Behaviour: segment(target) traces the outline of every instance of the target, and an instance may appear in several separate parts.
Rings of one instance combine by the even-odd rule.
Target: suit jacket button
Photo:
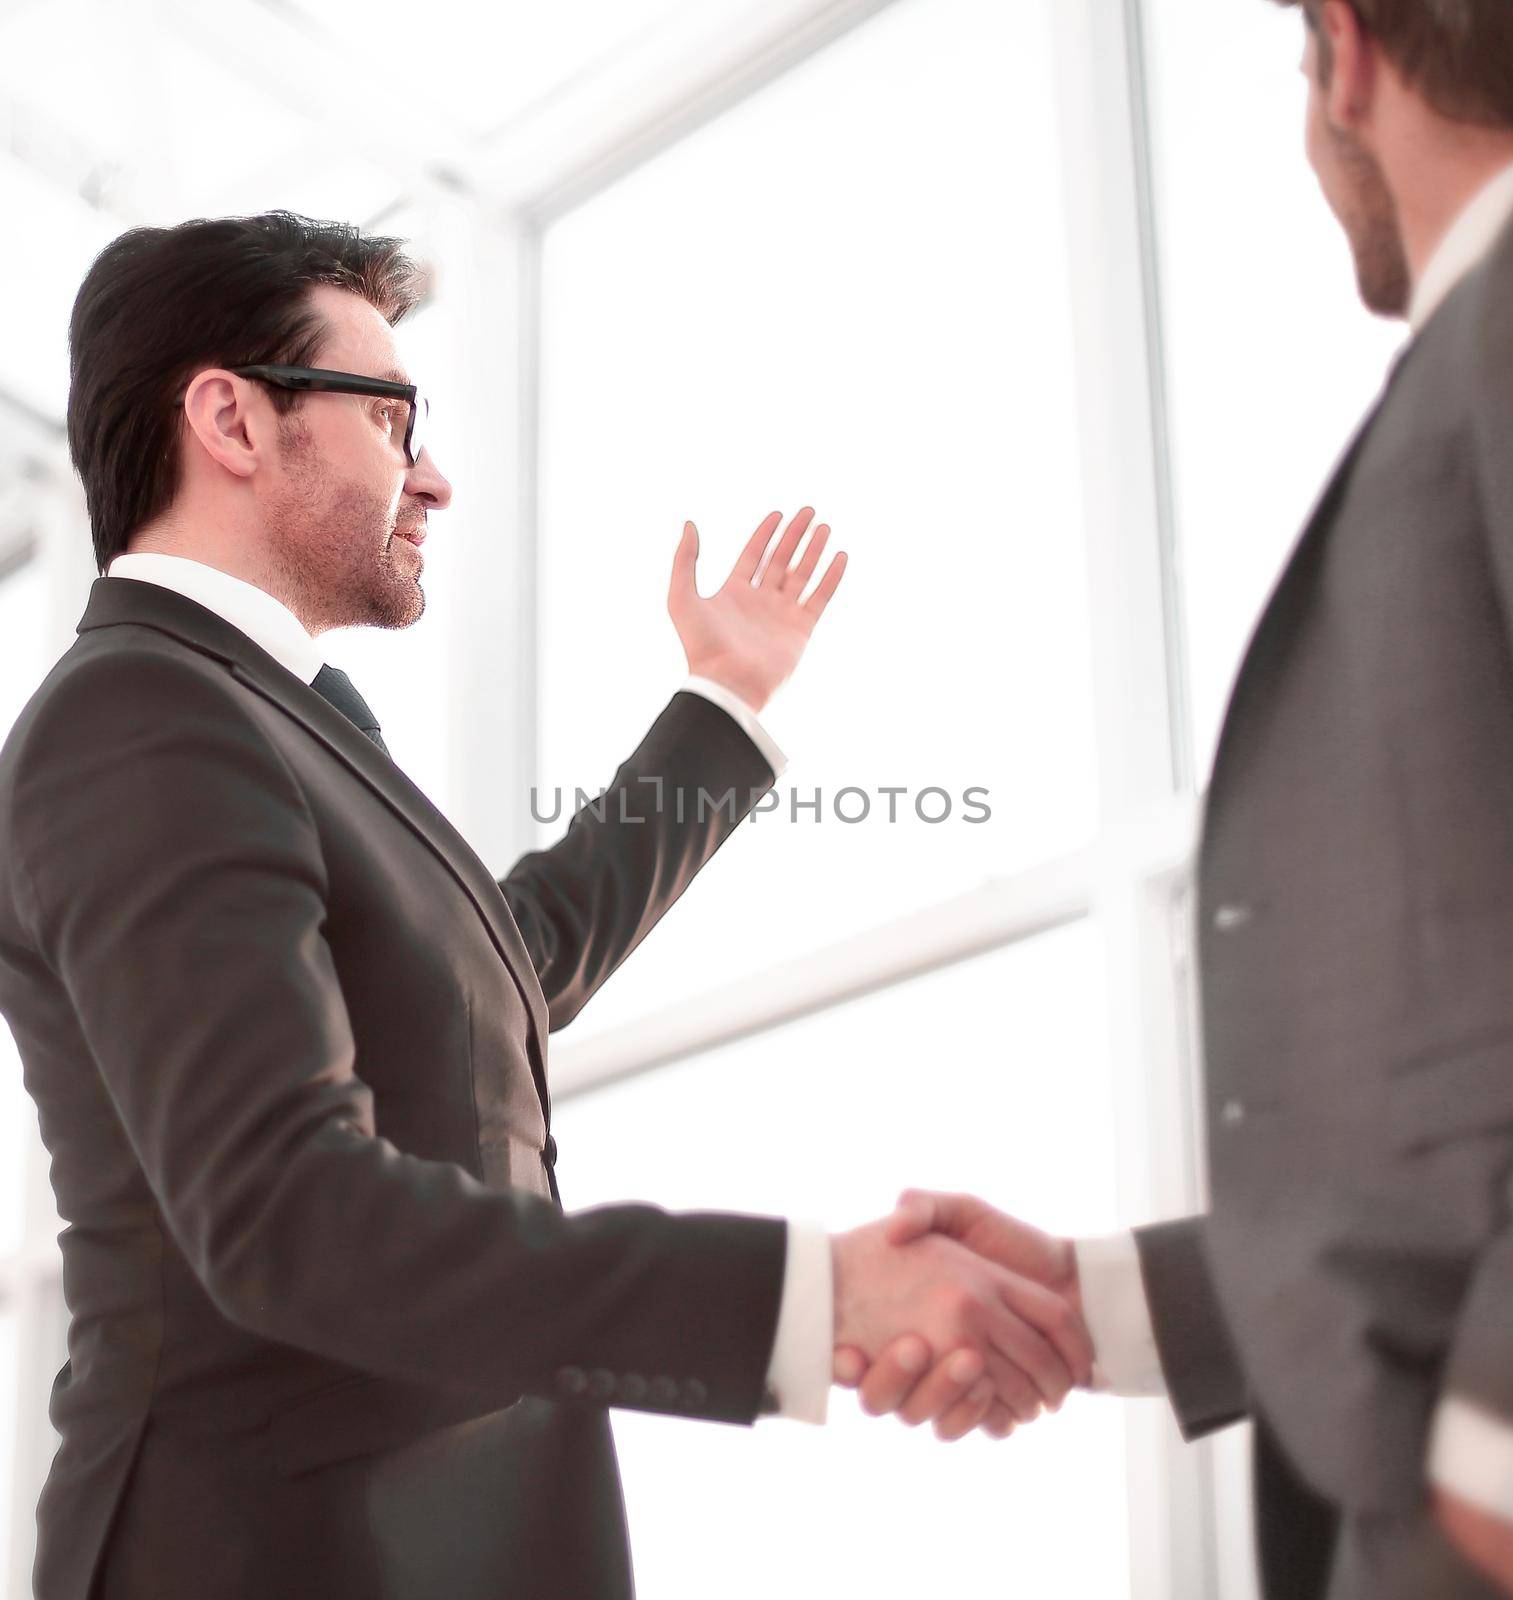
[[[649,1397],[656,1404],[666,1406],[675,1403],[678,1398],[678,1385],[671,1377],[658,1375],[651,1380],[649,1388]]]
[[[682,1386],[682,1399],[684,1404],[690,1408],[699,1408],[705,1405],[708,1399],[708,1392],[706,1387],[699,1379],[687,1379]]]
[[[1240,1125],[1245,1119],[1247,1112],[1245,1105],[1239,1099],[1230,1099],[1225,1102],[1220,1111],[1220,1116],[1223,1123],[1228,1126],[1233,1127]]]
[[[588,1375],[578,1366],[564,1366],[558,1370],[556,1376],[558,1387],[568,1395],[581,1395],[588,1386]]]
[[[629,1404],[636,1404],[645,1399],[648,1391],[647,1380],[641,1375],[632,1373],[622,1376],[619,1385],[620,1396]]]
[[[1239,904],[1220,905],[1214,913],[1213,924],[1218,932],[1230,932],[1242,927],[1251,921],[1254,912],[1249,905]]]
[[[595,1369],[588,1375],[587,1392],[591,1398],[603,1400],[611,1397],[616,1391],[616,1381],[614,1375],[606,1369]]]

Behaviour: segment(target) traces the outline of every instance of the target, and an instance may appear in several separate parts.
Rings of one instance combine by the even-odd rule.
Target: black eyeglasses
[[[335,392],[385,397],[404,402],[407,410],[403,441],[404,452],[409,465],[415,465],[424,446],[422,437],[429,414],[429,402],[416,386],[340,371],[274,364],[255,364],[225,369],[236,375],[258,379],[290,390]],[[180,391],[174,404],[182,404],[186,391]]]

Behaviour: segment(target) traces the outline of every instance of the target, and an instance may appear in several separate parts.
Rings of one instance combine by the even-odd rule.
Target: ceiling
[[[0,206],[13,228],[1,270],[6,304],[27,307],[0,343],[0,396],[57,419],[66,398],[66,324],[74,292],[96,251],[127,226],[280,207],[375,226],[427,182],[489,200],[508,173],[532,162],[595,95],[614,95],[632,59],[643,78],[657,77],[676,49],[704,48],[717,32],[755,17],[769,25],[798,10],[793,0],[476,0],[198,0],[0,0]]]

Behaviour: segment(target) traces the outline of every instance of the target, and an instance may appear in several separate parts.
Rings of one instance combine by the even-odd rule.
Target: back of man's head
[[[1447,120],[1492,128],[1513,129],[1513,0],[1334,0],[1348,5],[1407,85],[1415,90],[1434,111]],[[1332,66],[1328,34],[1319,25],[1326,0],[1277,0],[1282,5],[1299,6],[1319,36],[1321,77],[1327,84]]]

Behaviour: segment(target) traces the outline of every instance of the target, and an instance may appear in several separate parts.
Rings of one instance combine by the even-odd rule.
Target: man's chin
[[[1368,311],[1383,318],[1402,319],[1407,317],[1411,304],[1412,284],[1406,273],[1395,274],[1357,270],[1357,282],[1360,299]]]

